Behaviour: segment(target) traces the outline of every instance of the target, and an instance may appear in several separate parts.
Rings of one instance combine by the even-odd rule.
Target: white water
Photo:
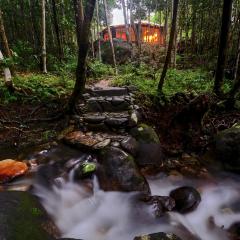
[[[240,189],[237,182],[230,180],[221,182],[217,184],[205,185],[202,183],[198,189],[201,193],[202,201],[196,210],[189,214],[183,215],[172,212],[167,217],[155,219],[149,206],[136,206],[133,202],[134,194],[115,192],[104,192],[99,189],[95,179],[93,193],[89,191],[89,187],[79,185],[72,182],[63,182],[61,187],[54,187],[54,191],[49,191],[37,185],[37,195],[41,197],[45,208],[54,219],[57,225],[63,233],[63,237],[67,237],[88,240],[131,240],[138,235],[159,232],[174,232],[184,240],[194,239],[187,232],[198,237],[195,239],[210,240],[228,240],[226,233],[223,229],[227,229],[233,223],[240,221],[240,213],[233,213],[229,207],[232,202],[238,201],[240,205]],[[190,183],[185,180],[179,184],[174,184],[166,178],[155,180],[148,180],[152,191],[152,195],[168,195],[171,190]],[[210,224],[210,219],[214,219],[214,224]]]

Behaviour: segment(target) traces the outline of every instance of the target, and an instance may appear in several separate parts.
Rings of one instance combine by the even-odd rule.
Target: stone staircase
[[[102,89],[99,88],[87,89],[87,93],[84,94],[85,104],[79,104],[77,108],[84,114],[78,118],[80,128],[81,128],[85,131],[114,132],[123,133],[133,127],[137,125],[138,121],[139,114],[137,110],[138,108],[134,103],[134,95],[126,88],[111,87]]]

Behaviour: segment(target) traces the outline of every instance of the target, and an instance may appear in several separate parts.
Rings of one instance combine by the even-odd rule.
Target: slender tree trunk
[[[112,52],[113,62],[115,70],[116,76],[118,73],[116,59],[115,51],[113,41],[112,34],[109,23],[108,18],[108,7],[107,0],[103,0],[104,4],[104,8],[105,14],[106,22],[109,38],[111,48]]]
[[[233,0],[224,0],[223,11],[222,18],[222,22],[220,38],[220,42],[219,49],[217,66],[216,71],[214,86],[214,91],[216,95],[220,96],[222,93],[221,87],[222,87],[224,76],[224,71],[226,62],[227,54],[227,47],[231,21],[232,6]]]
[[[167,46],[168,32],[168,0],[166,1],[166,5],[165,20],[165,50],[167,54]]]
[[[52,5],[53,18],[55,31],[57,40],[58,48],[59,57],[60,61],[62,61],[64,57],[63,48],[62,49],[62,44],[60,36],[60,29],[58,20],[57,13],[56,1],[54,0],[51,1]]]
[[[99,12],[99,0],[96,0],[96,7],[97,23],[97,28],[98,44],[98,57],[100,62],[102,61],[101,46],[101,40],[100,27]]]
[[[134,17],[132,11],[133,13],[133,0],[130,0],[130,16],[131,28],[133,31],[135,39],[136,46],[139,47],[138,37],[137,30],[134,20]]]
[[[173,13],[172,23],[170,36],[168,48],[167,55],[165,61],[165,62],[162,73],[159,83],[158,88],[159,93],[162,93],[162,90],[164,82],[168,68],[168,66],[171,61],[171,54],[173,46],[175,34],[176,32],[177,18],[178,12],[178,8],[179,0],[174,0]]]
[[[73,92],[69,100],[69,102],[68,107],[70,112],[73,112],[74,108],[76,102],[83,93],[85,88],[86,78],[86,62],[89,50],[90,45],[89,41],[91,25],[92,20],[94,12],[96,1],[97,0],[88,0],[86,3],[85,12],[87,13],[84,18],[84,20],[82,19],[83,7],[80,2],[79,0],[73,0],[74,6],[75,15],[76,23],[76,29],[78,41],[78,62],[76,72],[76,80]]]
[[[5,84],[7,88],[9,91],[10,92],[14,92],[15,88],[13,82],[12,83],[12,78],[10,70],[8,67],[5,67],[4,70],[4,78]],[[3,55],[0,49],[0,61],[4,60],[4,59]]]
[[[125,0],[121,0],[123,11],[124,20],[125,24],[125,28],[127,41],[128,42],[130,43],[129,26],[128,28],[127,14],[126,9]]]
[[[237,76],[238,70],[240,59],[240,30],[239,33],[238,46],[238,50],[236,60],[235,66],[234,77],[234,82],[238,81],[237,80]]]
[[[4,24],[3,17],[1,9],[0,10],[0,35],[2,40],[3,48],[4,54],[5,52],[6,57],[10,58],[12,56],[9,46],[8,41],[5,30]]]
[[[47,68],[46,63],[47,59],[46,54],[46,4],[45,0],[42,0],[42,7],[41,5],[42,9],[42,55],[43,69],[43,73],[47,73]]]

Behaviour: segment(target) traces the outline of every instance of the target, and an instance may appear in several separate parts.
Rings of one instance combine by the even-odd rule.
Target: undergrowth
[[[199,94],[213,91],[212,90],[214,81],[212,75],[207,71],[200,69],[181,70],[173,69],[169,69],[164,83],[163,92],[167,98],[170,97],[179,92]],[[119,86],[135,86],[142,93],[147,95],[156,96],[157,92],[158,83],[160,78],[161,70],[157,71],[146,65],[142,64],[141,66],[137,67],[130,65],[122,67],[121,72],[114,80],[112,85]],[[231,83],[227,79],[224,84],[224,90],[225,92],[229,91]]]

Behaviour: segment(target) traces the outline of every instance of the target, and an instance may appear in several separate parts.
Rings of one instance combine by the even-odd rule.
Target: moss
[[[43,219],[44,221],[45,214],[41,208],[35,204],[35,203],[30,195],[27,195],[23,193],[24,194],[20,194],[20,200],[16,210],[14,213],[13,212],[10,220],[9,218],[10,228],[10,232],[11,236],[10,239],[19,240],[29,240],[27,239],[41,240],[46,239],[44,240],[52,239],[48,234],[42,227]]]
[[[141,143],[160,143],[159,139],[157,134],[153,128],[145,124],[141,124],[136,128],[132,129],[130,133],[132,136],[136,138],[136,140],[140,142]]]

